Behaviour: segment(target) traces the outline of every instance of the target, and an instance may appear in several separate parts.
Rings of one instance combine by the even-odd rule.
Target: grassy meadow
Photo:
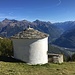
[[[0,75],[75,75],[75,62],[65,62],[61,64],[57,64],[49,63],[44,65],[40,65],[32,66],[34,65],[30,66],[32,65],[27,65],[26,63],[18,61],[19,62],[15,61],[10,61],[6,60],[8,61],[0,60]]]
[[[12,47],[12,43],[10,39],[5,39],[7,38],[3,39],[0,39],[0,75],[75,75],[75,62],[65,62],[61,64],[57,64],[49,63],[44,65],[40,65],[32,66],[34,65],[30,66],[32,65],[27,65],[26,63],[16,60],[10,57],[13,55]],[[50,47],[50,49],[54,50],[58,50],[59,52],[59,50],[53,47]]]

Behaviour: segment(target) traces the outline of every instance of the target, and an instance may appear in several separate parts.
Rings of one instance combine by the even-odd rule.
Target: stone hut
[[[25,30],[21,32],[20,32],[17,34],[11,37],[13,42],[14,56],[14,58],[18,59],[32,65],[40,64],[44,64],[48,63],[48,53],[47,55],[48,49],[48,34],[44,33],[29,27],[30,28],[28,28]]]
[[[63,54],[58,54],[48,53],[48,62],[59,63],[63,63]]]

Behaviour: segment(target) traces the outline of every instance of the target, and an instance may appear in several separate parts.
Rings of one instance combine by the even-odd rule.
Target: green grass
[[[27,63],[19,62],[8,62],[0,61],[0,75],[75,75],[75,62],[66,62],[62,64],[56,64],[48,63],[50,64],[40,65],[32,66],[25,64]]]

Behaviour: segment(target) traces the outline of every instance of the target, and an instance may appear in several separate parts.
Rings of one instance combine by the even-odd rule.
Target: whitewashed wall
[[[43,64],[48,63],[48,57],[47,53],[48,49],[48,37],[47,37],[43,39],[13,39],[14,53],[14,57],[23,61],[27,62],[29,64],[34,64],[32,65],[39,64]]]

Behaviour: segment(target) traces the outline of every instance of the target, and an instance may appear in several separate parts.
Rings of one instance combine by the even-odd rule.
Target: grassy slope
[[[75,75],[75,62],[67,62],[66,64],[66,62],[62,64],[54,64],[50,63],[45,65],[41,65],[40,67],[40,65],[34,66],[30,66],[25,63],[19,62],[6,62],[0,61],[0,75]]]

